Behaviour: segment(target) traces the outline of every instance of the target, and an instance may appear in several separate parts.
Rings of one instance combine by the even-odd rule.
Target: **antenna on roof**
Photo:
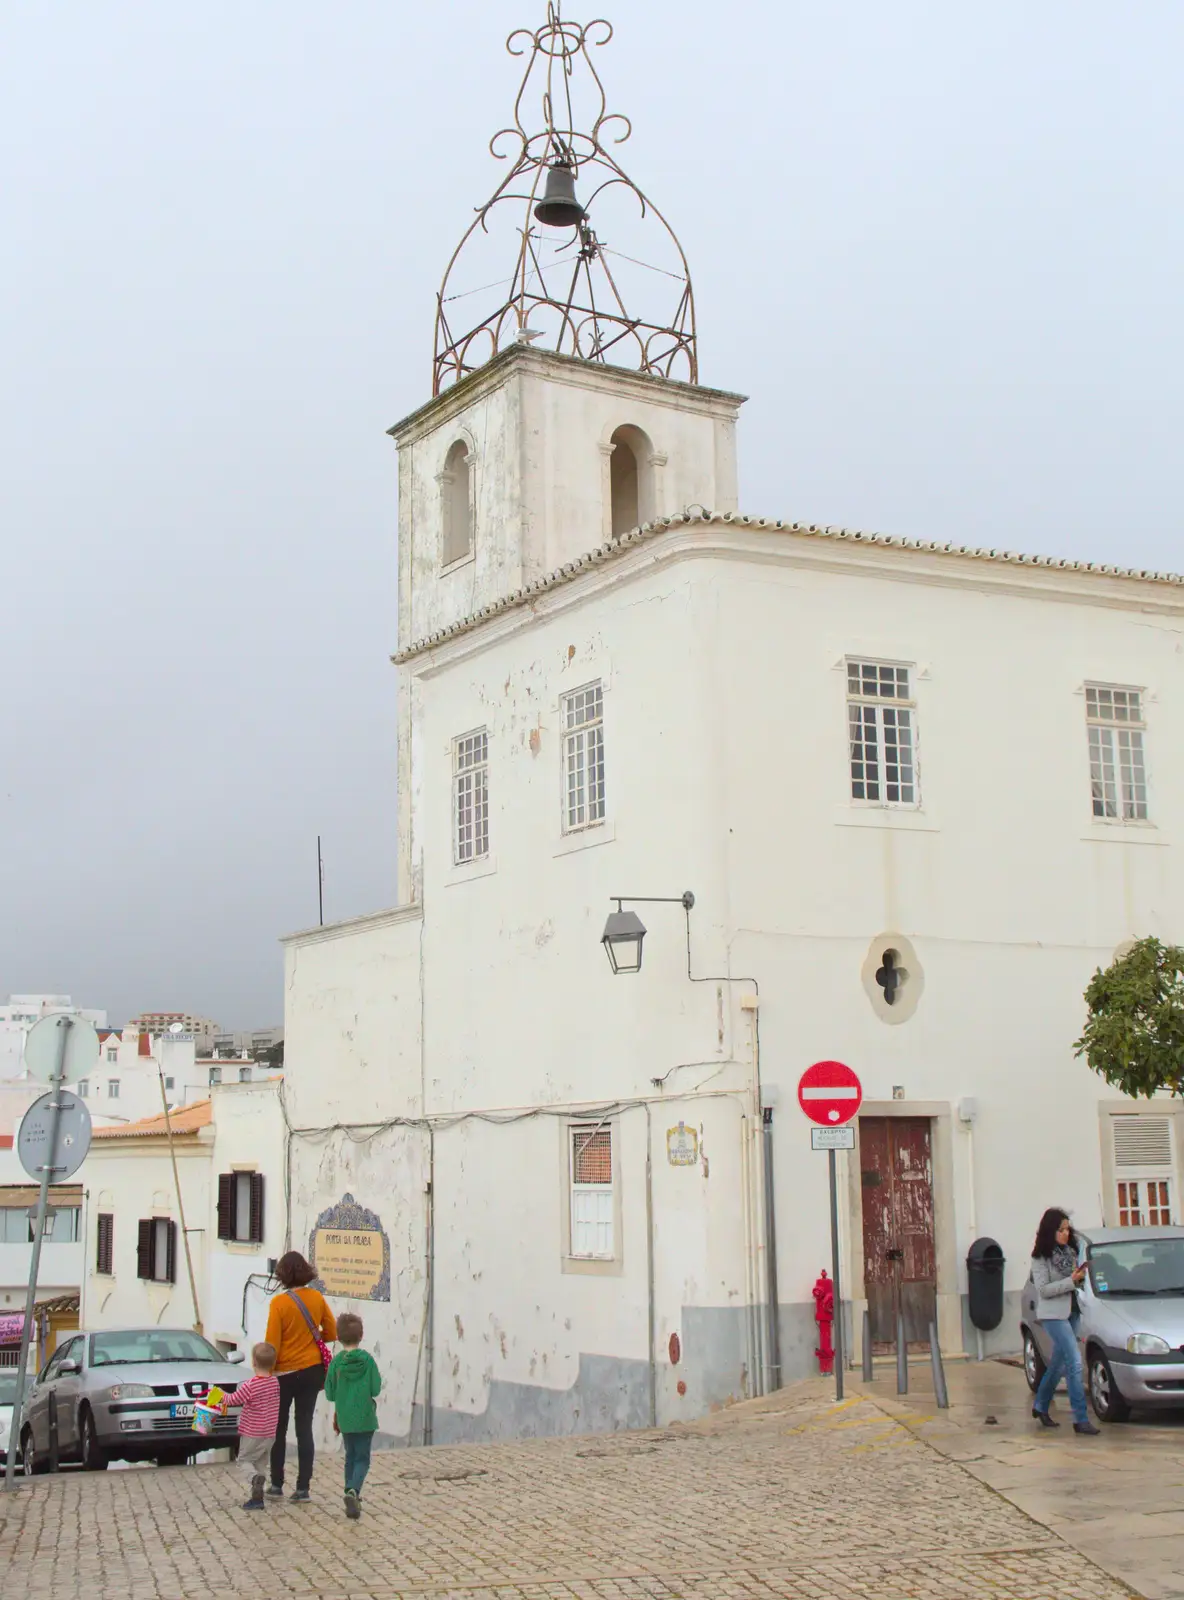
[[[318,899],[319,925],[323,926],[324,921],[323,914],[323,892],[324,874],[321,844],[321,836],[317,835],[317,842]]]

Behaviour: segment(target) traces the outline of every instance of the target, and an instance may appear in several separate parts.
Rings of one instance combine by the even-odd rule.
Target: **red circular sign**
[[[829,1127],[840,1126],[852,1120],[858,1112],[862,1099],[862,1089],[859,1079],[852,1069],[837,1061],[822,1061],[814,1064],[803,1073],[798,1086],[798,1098],[802,1111],[815,1123]]]

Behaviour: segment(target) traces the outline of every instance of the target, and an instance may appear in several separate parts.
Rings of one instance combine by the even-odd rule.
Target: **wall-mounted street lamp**
[[[53,1238],[59,1208],[47,1205],[44,1218],[42,1238],[48,1242]],[[34,1238],[37,1222],[37,1205],[29,1206],[26,1213],[30,1226],[30,1239]]]
[[[614,974],[640,972],[642,961],[643,941],[647,930],[636,912],[623,910],[623,905],[640,903],[681,904],[688,916],[696,901],[692,892],[688,891],[679,897],[609,897],[616,901],[617,908],[607,919],[601,943],[604,947]]]

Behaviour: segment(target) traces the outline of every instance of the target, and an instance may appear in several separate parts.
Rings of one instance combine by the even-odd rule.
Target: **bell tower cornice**
[[[387,433],[402,447],[466,414],[476,402],[521,374],[637,400],[646,403],[704,415],[723,413],[731,417],[747,397],[736,393],[585,360],[515,342],[457,384],[435,396],[389,428]]]

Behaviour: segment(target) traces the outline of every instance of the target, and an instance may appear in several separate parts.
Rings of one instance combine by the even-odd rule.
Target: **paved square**
[[[818,1385],[805,1385],[694,1425],[648,1433],[387,1453],[375,1457],[361,1522],[347,1522],[341,1509],[341,1456],[320,1456],[311,1504],[271,1503],[263,1515],[240,1511],[241,1489],[229,1467],[125,1471],[43,1478],[0,1504],[0,1568],[4,1593],[26,1600],[229,1600],[233,1596],[304,1596],[327,1600],[397,1600],[413,1596],[475,1600],[766,1600],[978,1600],[1114,1600],[1133,1593],[866,1398],[835,1407]]]

